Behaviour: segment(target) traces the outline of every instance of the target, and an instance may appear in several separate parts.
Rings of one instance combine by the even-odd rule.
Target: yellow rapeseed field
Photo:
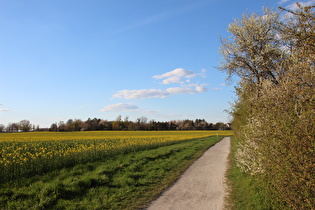
[[[232,131],[89,131],[85,132],[39,132],[17,133],[0,133],[0,180],[4,181],[25,175],[44,173],[62,167],[74,165],[78,163],[83,163],[100,159],[109,155],[121,152],[126,152],[138,149],[144,149],[161,145],[171,144],[177,141],[200,138],[217,135],[224,136],[232,135]]]

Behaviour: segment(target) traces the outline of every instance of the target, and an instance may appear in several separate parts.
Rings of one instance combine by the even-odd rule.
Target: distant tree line
[[[41,128],[37,125],[38,126],[33,125],[27,120],[23,120],[17,123],[10,123],[6,126],[0,123],[0,132],[18,132],[41,131],[67,132],[76,131],[98,131],[105,130],[128,131],[149,131],[186,130],[230,130],[232,126],[228,123],[219,122],[215,123],[208,123],[205,119],[188,120],[190,119],[182,120],[175,120],[163,122],[153,120],[149,120],[143,116],[136,119],[136,121],[130,121],[128,117],[123,118],[119,115],[114,121],[110,121],[98,118],[90,119],[89,117],[85,122],[80,119],[70,119],[66,122],[62,121],[54,123],[48,128]]]
[[[2,124],[0,124],[0,132],[6,132],[10,133],[15,132],[27,132],[31,131],[40,130],[38,125],[35,129],[35,125],[32,125],[29,120],[21,120],[20,122],[12,123],[10,123],[6,126]]]

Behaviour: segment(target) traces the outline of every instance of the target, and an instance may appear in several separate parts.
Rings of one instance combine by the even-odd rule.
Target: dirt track
[[[215,145],[206,151],[202,157],[197,160],[194,164],[189,167],[173,186],[168,189],[156,200],[152,202],[148,208],[148,210],[209,210],[223,209],[223,203],[226,189],[224,181],[225,177],[225,172],[227,168],[227,158],[230,151],[230,138],[226,137]]]

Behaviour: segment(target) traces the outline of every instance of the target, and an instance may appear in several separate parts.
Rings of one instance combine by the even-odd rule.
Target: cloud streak
[[[203,92],[207,92],[207,88],[206,88],[202,86],[196,86],[193,90],[192,88],[180,87],[175,87],[169,88],[165,90],[157,89],[150,89],[130,90],[122,90],[113,95],[114,98],[121,98],[129,100],[134,99],[139,99],[158,98],[166,98],[172,95],[179,94],[194,94]]]
[[[100,110],[101,112],[118,111],[137,111],[140,109],[137,106],[131,103],[116,103],[118,104],[113,104],[105,106],[104,108]]]
[[[0,112],[4,112],[13,111],[11,109],[1,108],[3,105],[4,104],[0,104]]]
[[[178,68],[166,73],[159,75],[153,76],[154,79],[163,79],[162,82],[162,84],[167,84],[176,83],[183,84],[182,78],[192,78],[198,75],[193,72],[193,71],[182,69],[184,68]]]
[[[137,99],[156,98],[165,98],[169,96],[169,93],[160,89],[142,89],[138,90],[122,90],[113,95],[114,98],[120,98],[129,99]]]
[[[144,110],[140,108],[134,104],[130,103],[119,103],[115,104],[111,104],[106,106],[99,111],[104,112],[139,112],[145,114],[156,115],[160,115],[162,114],[157,111],[145,110]]]
[[[2,108],[0,108],[0,111],[11,111],[13,110]]]
[[[198,86],[194,89],[182,87],[178,87],[168,88],[166,91],[171,94],[194,94],[202,92],[207,92],[207,89],[205,87],[201,86]]]

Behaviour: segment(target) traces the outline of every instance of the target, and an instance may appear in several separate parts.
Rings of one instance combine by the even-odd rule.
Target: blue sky
[[[226,75],[215,68],[221,59],[217,49],[220,45],[219,35],[224,37],[228,36],[226,29],[229,23],[247,11],[261,13],[263,6],[276,7],[281,6],[292,8],[294,1],[286,0],[156,0],[42,0],[0,0],[0,125],[27,119],[33,124],[48,128],[52,123],[72,119],[100,118],[114,121],[118,115],[129,116],[130,121],[142,116],[159,121],[190,119],[205,119],[209,122],[229,122],[228,114],[224,112],[235,99],[234,84],[226,85]],[[307,4],[315,4],[314,0],[303,2]]]

